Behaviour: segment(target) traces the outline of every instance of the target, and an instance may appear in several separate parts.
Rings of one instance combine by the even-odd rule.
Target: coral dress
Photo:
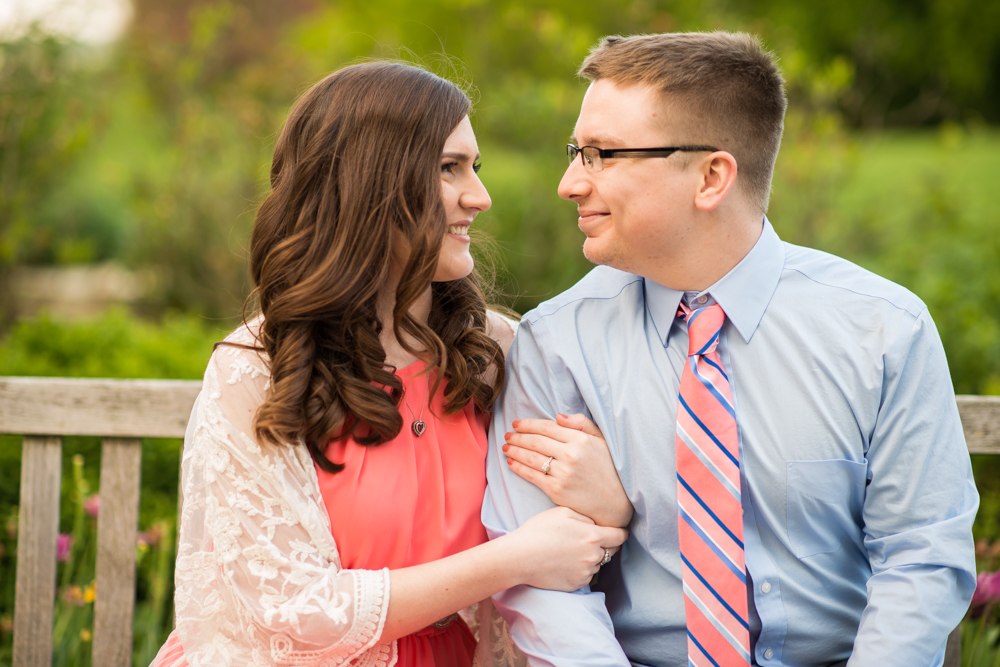
[[[487,538],[480,516],[486,483],[484,471],[487,449],[486,416],[477,417],[471,402],[460,412],[445,417],[443,406],[444,382],[428,405],[426,396],[433,381],[420,360],[396,372],[404,386],[405,403],[400,406],[405,426],[395,439],[377,446],[361,446],[351,439],[332,442],[325,453],[329,459],[346,467],[334,475],[316,467],[320,489],[344,569],[372,570],[405,568],[440,559],[486,542]],[[466,667],[470,665],[477,644],[464,620],[455,615],[398,641],[398,667]],[[427,428],[419,438],[409,426],[421,413]]]

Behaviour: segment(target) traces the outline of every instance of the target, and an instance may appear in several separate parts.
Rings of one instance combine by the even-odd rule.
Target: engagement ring
[[[543,464],[541,468],[541,472],[546,475],[549,474],[551,462],[553,461],[554,457],[550,456],[547,461]]]

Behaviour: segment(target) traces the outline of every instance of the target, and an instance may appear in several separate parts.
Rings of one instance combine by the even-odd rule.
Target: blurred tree
[[[128,206],[138,233],[126,256],[133,267],[153,272],[155,288],[146,304],[155,312],[168,308],[230,318],[237,314],[248,289],[244,270],[245,246],[258,198],[266,184],[259,138],[272,136],[306,76],[290,51],[279,46],[283,27],[310,8],[308,2],[157,2],[142,0],[135,3],[135,21],[121,52],[122,95],[133,98],[127,130],[144,136],[145,149],[135,154],[127,178]]]
[[[733,0],[733,8],[746,19],[761,26],[763,32],[797,44],[814,60],[821,62],[842,58],[851,64],[857,76],[839,99],[851,125],[869,128],[922,125],[947,120],[1000,122],[1000,0],[817,0],[806,4],[797,0]]]
[[[62,178],[91,138],[94,127],[94,119],[87,101],[87,78],[73,62],[75,55],[70,47],[56,38],[31,32],[16,40],[0,43],[0,328],[12,317],[5,275],[12,265],[31,260],[45,247],[53,244],[57,235],[35,228],[36,213],[55,192]]]

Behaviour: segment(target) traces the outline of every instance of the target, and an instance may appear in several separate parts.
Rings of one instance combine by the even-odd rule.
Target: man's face
[[[696,240],[694,221],[694,196],[698,188],[698,171],[684,168],[690,154],[676,153],[666,158],[605,158],[601,172],[586,169],[579,157],[569,166],[558,187],[559,196],[578,204],[580,229],[585,233],[584,254],[590,261],[648,277],[655,277],[657,267],[670,260]],[[585,96],[576,126],[574,143],[580,146],[591,145],[602,149],[649,148],[691,144],[696,137],[688,137],[677,117],[651,87],[641,85],[621,86],[607,79],[600,79],[592,84]]]

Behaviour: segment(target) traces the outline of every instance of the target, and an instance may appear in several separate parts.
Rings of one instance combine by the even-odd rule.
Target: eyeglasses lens
[[[569,164],[572,165],[574,160],[582,154],[581,161],[587,170],[593,170],[598,171],[602,168],[598,152],[592,147],[586,147],[580,148],[574,145],[568,144],[566,150]]]

